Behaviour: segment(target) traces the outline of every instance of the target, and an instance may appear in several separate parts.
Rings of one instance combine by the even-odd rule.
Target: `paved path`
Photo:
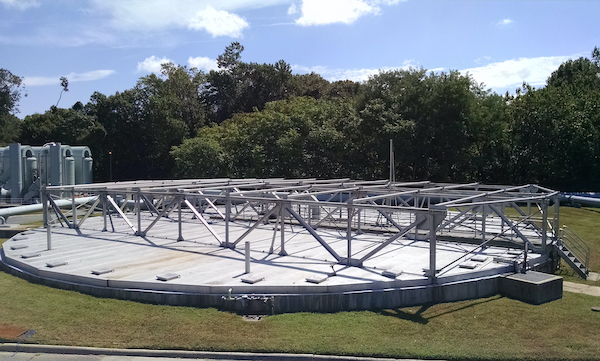
[[[563,281],[563,291],[575,293],[581,293],[589,295],[596,296],[600,297],[600,287],[596,286],[592,286],[590,285]]]

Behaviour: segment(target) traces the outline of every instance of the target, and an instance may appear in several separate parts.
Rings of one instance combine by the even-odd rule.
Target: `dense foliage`
[[[16,140],[30,144],[42,144],[48,141],[90,145],[94,154],[97,181],[108,180],[109,151],[112,155],[114,178],[118,180],[181,177],[298,177],[380,179],[388,177],[389,139],[394,140],[396,178],[400,180],[421,180],[518,184],[535,183],[562,190],[599,190],[600,178],[600,50],[595,48],[591,57],[567,61],[550,76],[545,87],[536,90],[525,83],[515,96],[494,94],[468,76],[455,71],[435,73],[417,69],[381,72],[364,83],[348,81],[329,82],[316,73],[295,75],[283,59],[273,64],[246,63],[242,61],[243,46],[234,41],[217,60],[220,69],[206,72],[166,63],[161,74],[142,77],[134,88],[113,95],[93,94],[88,104],[77,103],[70,109],[52,108],[43,114],[34,114],[21,121],[13,115],[22,90],[19,78],[2,69],[2,107],[0,116],[1,144]]]

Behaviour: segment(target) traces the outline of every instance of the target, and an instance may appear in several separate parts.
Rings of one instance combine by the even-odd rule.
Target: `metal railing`
[[[564,225],[560,230],[559,246],[565,246],[577,259],[580,262],[585,266],[585,271],[587,272],[589,266],[590,252],[590,247],[572,230],[568,226]]]

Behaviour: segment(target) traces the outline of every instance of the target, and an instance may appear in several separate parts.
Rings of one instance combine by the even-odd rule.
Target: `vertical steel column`
[[[554,198],[554,206],[555,210],[553,226],[553,236],[555,240],[558,239],[559,235],[560,221],[560,195],[556,195]]]
[[[250,273],[250,241],[245,241],[245,273],[248,274]]]
[[[361,210],[359,207],[357,210],[357,234],[361,234],[363,233],[361,227]]]
[[[487,213],[486,212],[487,208],[485,204],[483,205],[482,206],[482,242],[485,242],[486,240],[486,217]]]
[[[393,141],[391,138],[389,141],[390,156],[389,154],[390,161],[389,170],[389,179],[390,183],[394,182],[394,158],[393,145]]]
[[[178,233],[179,233],[177,241],[184,241],[184,239],[182,235],[182,203],[183,199],[182,195],[177,197],[178,201]]]
[[[226,200],[225,227],[225,246],[226,248],[230,248],[230,243],[229,224],[230,220],[231,208],[230,190],[228,187],[226,190]]]
[[[77,209],[75,199],[75,192],[74,187],[71,188],[72,204],[72,227],[73,229],[77,229],[78,228],[77,219]]]
[[[52,249],[51,234],[51,229],[52,227],[50,222],[49,221],[46,227],[47,231],[47,250],[51,250]]]
[[[429,274],[430,280],[432,284],[437,284],[436,273],[436,233],[435,216],[435,212],[430,209],[428,213],[429,229],[429,237],[428,235],[429,240],[430,256]]]
[[[546,248],[547,241],[547,237],[548,215],[548,203],[549,203],[548,199],[543,199],[542,202],[542,251],[545,252]]]
[[[43,213],[45,221],[45,225],[47,230],[47,250],[51,250],[52,249],[51,234],[51,227],[50,216],[48,213],[48,207],[50,206],[48,198],[47,190],[45,184],[42,188],[43,202]]]
[[[136,194],[135,207],[137,219],[137,235],[140,236],[142,235],[141,216],[141,191],[138,187]]]
[[[347,230],[347,236],[346,234],[347,242],[347,265],[350,266],[351,264],[352,248],[351,250],[352,231],[352,227],[353,209],[352,204],[353,206],[353,200],[349,197],[347,204],[348,202],[347,213],[348,211]]]
[[[42,183],[41,192],[41,200],[43,207],[43,224],[45,228],[48,224],[48,213],[47,211],[48,205],[46,190],[46,185]]]
[[[107,203],[106,205],[107,199],[107,194],[106,190],[102,192],[101,193],[102,204],[103,220],[103,227],[102,231],[105,232],[107,231]]]
[[[284,221],[286,209],[286,205],[284,202],[281,202],[280,213],[280,250],[279,255],[283,256],[287,256],[288,254],[285,250],[285,236],[284,227],[285,223]],[[291,207],[291,203],[289,202],[286,204]],[[287,198],[286,194],[283,198]]]

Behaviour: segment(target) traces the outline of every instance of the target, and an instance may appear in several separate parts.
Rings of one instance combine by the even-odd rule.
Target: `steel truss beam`
[[[549,229],[555,234],[558,223],[557,191],[533,185],[513,186],[484,185],[477,183],[456,184],[425,181],[413,182],[392,182],[388,180],[366,181],[354,181],[346,178],[327,180],[305,179],[222,179],[209,179],[125,182],[45,188],[44,195],[58,218],[70,227],[81,227],[101,204],[105,227],[113,208],[137,236],[146,236],[161,218],[167,217],[177,207],[177,216],[171,220],[179,223],[179,240],[183,240],[182,234],[183,212],[199,221],[223,247],[234,248],[263,224],[271,223],[271,217],[276,216],[270,253],[274,250],[278,231],[280,238],[279,254],[285,256],[286,225],[298,224],[316,240],[338,263],[360,267],[395,242],[413,231],[429,241],[430,253],[429,277],[436,282],[436,245],[440,235],[463,232],[460,227],[464,227],[484,244],[510,233],[515,235],[533,249],[532,237],[541,237],[544,247]],[[72,198],[79,194],[89,194],[99,196],[79,222],[70,222],[51,197],[51,193],[70,194]],[[352,247],[355,236],[364,232],[376,232],[372,227],[374,217],[386,219],[386,232],[394,232],[373,249],[356,252],[361,258],[353,258]],[[347,240],[347,255],[340,255],[317,229],[324,226],[339,228],[340,238]],[[250,220],[243,234],[234,240],[230,239],[230,224],[239,220]],[[136,229],[127,216],[128,198],[133,198],[138,225]],[[141,226],[142,204],[154,218],[144,230]],[[516,209],[521,219],[513,222],[503,211],[507,206]],[[204,212],[209,208],[216,213],[216,225],[210,225]],[[554,220],[548,219],[548,204],[551,199],[555,205]],[[533,215],[540,212],[542,220],[541,227],[533,221]],[[118,195],[125,201],[119,206],[115,200]],[[247,217],[245,212],[250,209],[257,214]],[[536,211],[531,214],[531,204]]]

